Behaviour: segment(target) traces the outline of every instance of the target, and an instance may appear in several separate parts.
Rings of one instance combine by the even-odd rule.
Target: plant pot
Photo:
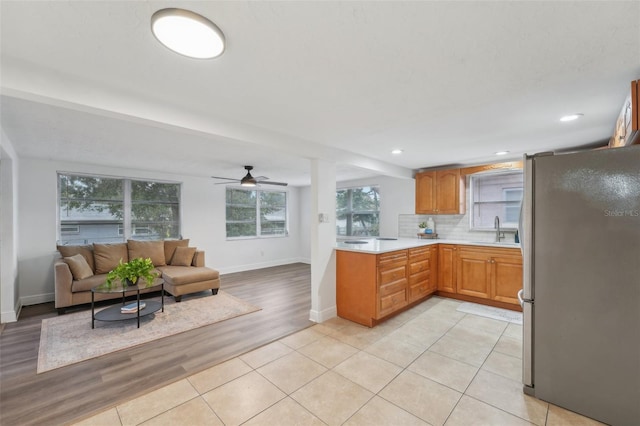
[[[125,279],[125,282],[126,286],[134,286],[137,284],[132,281],[128,279]]]

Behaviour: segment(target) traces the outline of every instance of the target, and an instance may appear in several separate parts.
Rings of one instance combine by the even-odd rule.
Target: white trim
[[[41,294],[34,295],[21,297],[20,302],[22,306],[26,306],[44,303],[51,302],[55,300],[55,293],[45,293]]]
[[[283,259],[271,261],[256,263],[252,264],[240,265],[235,267],[219,268],[214,268],[219,271],[221,275],[226,274],[246,271],[270,267],[286,265],[296,263],[309,263],[307,259],[301,258],[290,258],[288,259]]]
[[[332,306],[334,307],[327,308],[321,311],[310,310],[310,314],[309,319],[314,322],[321,323],[337,316],[337,306]]]
[[[20,300],[15,304],[14,310],[6,312],[1,312],[0,315],[0,323],[4,323],[15,322],[17,321],[22,307],[22,304]]]

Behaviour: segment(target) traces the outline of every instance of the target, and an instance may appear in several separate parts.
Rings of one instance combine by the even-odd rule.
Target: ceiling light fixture
[[[566,122],[575,120],[583,116],[583,114],[581,113],[574,113],[576,114],[567,115],[560,118],[561,123],[562,122]]]
[[[496,155],[500,156],[505,155],[509,153],[509,151],[497,151],[499,152],[495,152],[495,156]]]
[[[391,151],[392,154],[397,155],[404,153],[402,149],[395,149]]]
[[[225,48],[225,41],[224,34],[213,22],[198,14],[188,10],[174,8],[160,9],[152,15],[151,22],[151,30],[158,41],[171,50],[185,56],[198,59],[209,59],[214,58],[222,54]]]

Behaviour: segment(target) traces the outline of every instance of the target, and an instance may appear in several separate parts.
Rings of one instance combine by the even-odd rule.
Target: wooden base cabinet
[[[436,284],[432,278],[434,270],[433,262],[438,255],[436,246],[421,247],[378,254],[360,253],[340,250],[336,252],[336,299],[338,316],[371,327],[384,318],[403,309],[409,305],[427,297],[436,291]]]
[[[516,295],[522,287],[522,257],[519,249],[511,248],[490,248],[475,246],[458,246],[456,266],[456,293],[462,295],[520,306]]]
[[[457,246],[449,244],[439,244],[438,253],[438,263],[437,286],[437,290],[440,291],[450,293],[456,293],[456,260]]]

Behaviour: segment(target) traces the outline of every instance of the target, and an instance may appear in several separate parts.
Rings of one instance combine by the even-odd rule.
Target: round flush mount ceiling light
[[[393,149],[391,152],[392,154],[397,155],[404,153],[402,149]]]
[[[574,121],[575,120],[582,117],[584,115],[581,113],[574,113],[576,114],[572,114],[561,117],[560,120],[562,122]]]
[[[497,151],[499,152],[495,152],[495,155],[501,156],[505,155],[509,153],[509,151]]]
[[[158,41],[171,50],[185,56],[198,59],[209,59],[214,58],[222,54],[225,48],[225,41],[224,34],[213,22],[198,14],[187,10],[175,8],[160,9],[152,15],[151,22],[152,32]]]

